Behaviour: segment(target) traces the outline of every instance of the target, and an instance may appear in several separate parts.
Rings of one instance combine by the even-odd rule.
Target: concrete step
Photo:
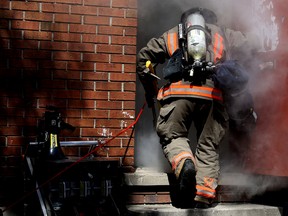
[[[220,203],[214,207],[207,209],[180,209],[176,208],[171,205],[135,205],[127,206],[128,211],[130,216],[146,216],[150,216],[154,215],[161,216],[186,216],[190,215],[197,216],[283,216],[283,210],[281,207],[277,207],[264,205],[244,203]]]

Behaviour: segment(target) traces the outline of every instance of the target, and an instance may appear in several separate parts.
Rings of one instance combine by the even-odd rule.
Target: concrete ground
[[[279,207],[275,207],[271,206],[254,204],[244,203],[220,203],[214,207],[207,209],[179,209],[174,207],[170,205],[138,205],[128,206],[129,215],[142,216],[186,216],[190,215],[197,216],[283,216],[283,209]]]
[[[144,204],[140,205],[133,205],[127,206],[128,215],[137,216],[149,216],[186,216],[190,215],[197,216],[262,216],[284,216],[284,208],[280,207],[263,204],[254,204],[247,202],[235,201],[231,202],[221,202],[211,208],[207,209],[180,209],[176,208],[169,204],[159,205]],[[167,174],[158,172],[154,170],[147,168],[138,168],[135,173],[127,174],[125,179],[126,185],[131,187],[138,186],[142,187],[154,185],[168,185],[169,183],[167,178]],[[259,188],[261,184],[258,180],[251,181],[251,177],[244,175],[235,173],[222,175],[220,179],[220,185],[225,186],[244,186],[254,188],[256,186]]]

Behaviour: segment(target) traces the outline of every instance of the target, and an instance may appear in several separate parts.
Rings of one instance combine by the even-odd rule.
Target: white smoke
[[[279,36],[279,20],[275,14],[273,0],[245,0],[241,1],[229,0],[221,0],[219,1],[211,0],[146,0],[138,2],[138,28],[138,49],[142,48],[153,37],[158,37],[165,31],[178,24],[182,13],[188,9],[195,7],[203,7],[214,11],[218,17],[218,24],[227,27],[243,31],[247,35],[252,35],[250,43],[258,48],[259,53],[272,52],[278,49],[280,39]],[[135,149],[136,165],[152,167],[150,166],[156,166],[161,169],[163,168],[162,164],[167,163],[161,152],[158,138],[155,132],[151,129],[152,123],[151,115],[148,110],[141,125],[137,128],[140,132],[136,130],[136,145]],[[252,55],[247,55],[246,58],[254,62],[254,70],[251,71],[250,84],[250,88],[256,102],[260,99],[278,82],[279,86],[284,86],[285,80],[271,79],[263,79],[263,82],[257,82],[262,75],[268,71],[276,67],[274,59],[259,59]],[[243,167],[243,164],[232,164],[229,160],[233,155],[222,160],[222,170],[227,171],[235,170],[241,172]],[[253,146],[253,151],[257,153],[257,148],[265,148],[265,145],[269,145],[273,136],[269,134],[265,134],[265,143],[261,146]],[[139,83],[138,88],[138,101],[139,107],[144,101],[144,93],[141,85]],[[265,180],[263,186],[250,194],[261,193],[271,186],[269,181]],[[238,146],[245,156],[245,151],[249,151],[250,146]],[[222,153],[227,156],[230,147],[226,145],[222,148]],[[256,109],[263,110],[266,104],[261,104],[261,99],[259,104],[255,104]],[[256,180],[246,177],[243,183],[247,184]],[[277,73],[282,73],[283,69],[277,68]],[[282,98],[275,98],[272,100],[282,100]],[[265,118],[265,116],[260,116],[260,118]],[[238,140],[234,140],[236,144]]]

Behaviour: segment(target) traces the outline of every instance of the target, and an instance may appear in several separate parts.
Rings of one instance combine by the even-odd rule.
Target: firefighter
[[[158,38],[152,38],[139,52],[137,58],[137,72],[145,90],[146,100],[149,107],[153,107],[153,98],[157,93],[157,99],[161,105],[157,122],[156,129],[165,156],[168,160],[179,184],[179,191],[185,196],[190,192],[190,198],[186,198],[179,203],[179,207],[184,208],[192,206],[202,208],[210,207],[216,196],[216,189],[218,184],[219,170],[219,144],[223,138],[228,125],[228,115],[225,109],[221,90],[215,87],[212,77],[215,67],[218,63],[230,58],[231,54],[241,53],[247,43],[247,39],[241,32],[217,27],[217,18],[214,12],[201,8],[193,8],[182,14],[180,24],[166,32]],[[150,61],[154,68],[159,64],[163,64],[168,58],[168,62],[163,70],[163,76],[168,82],[157,91],[151,86],[155,78],[147,73],[146,62]],[[193,122],[196,130],[197,142],[195,154],[193,154],[188,137],[189,128]]]

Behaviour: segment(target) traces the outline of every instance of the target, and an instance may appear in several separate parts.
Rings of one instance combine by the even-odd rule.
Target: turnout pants
[[[160,111],[157,123],[157,133],[160,139],[165,156],[171,164],[172,169],[176,176],[178,178],[184,163],[186,159],[190,158],[194,163],[196,170],[196,193],[195,200],[210,203],[215,198],[218,181],[220,167],[219,166],[219,144],[224,136],[228,121],[228,117],[222,104],[214,101],[195,98],[189,98],[187,99],[176,99],[164,104]],[[189,129],[193,121],[196,130],[197,140],[195,155],[193,154],[188,137]]]

